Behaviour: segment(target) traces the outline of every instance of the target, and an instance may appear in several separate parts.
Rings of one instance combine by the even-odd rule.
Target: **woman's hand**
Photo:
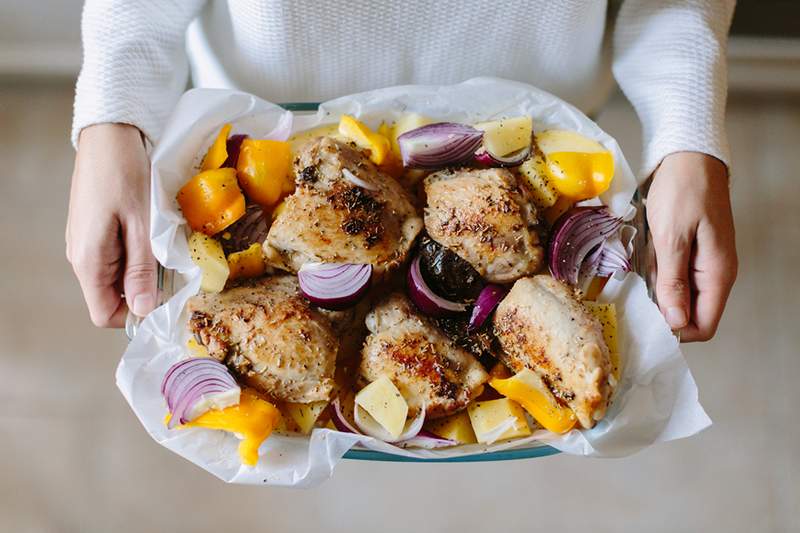
[[[126,314],[129,308],[137,315],[144,316],[156,306],[156,263],[151,251],[149,237],[149,162],[140,131],[133,126],[122,124],[100,124],[85,128],[81,133],[72,181],[69,210],[66,231],[66,254],[80,283],[92,322],[99,327],[120,327],[124,325]]]
[[[714,336],[730,291],[736,277],[738,264],[726,166],[714,157],[694,152],[678,152],[666,157],[654,174],[647,201],[647,214],[656,254],[657,270],[656,292],[659,305],[670,326],[681,333],[681,341],[706,341]]]

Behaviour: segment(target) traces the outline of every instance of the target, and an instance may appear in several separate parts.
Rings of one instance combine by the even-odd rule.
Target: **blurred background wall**
[[[733,155],[732,191],[741,269],[718,334],[712,342],[683,347],[714,426],[695,437],[654,447],[632,457],[618,460],[590,460],[560,455],[538,460],[450,465],[341,462],[332,479],[313,491],[227,486],[151,441],[114,385],[114,369],[127,341],[122,332],[92,328],[64,252],[64,226],[74,153],[68,139],[74,82],[80,63],[80,0],[0,0],[0,455],[0,533],[78,532],[321,531],[439,532],[470,533],[474,531],[649,532],[800,533],[800,470],[797,407],[800,403],[800,337],[796,296],[800,291],[800,186],[800,0],[744,0],[739,3],[729,53],[731,89],[727,116]],[[633,167],[638,167],[641,144],[638,121],[628,103],[617,94],[597,121],[620,142]]]

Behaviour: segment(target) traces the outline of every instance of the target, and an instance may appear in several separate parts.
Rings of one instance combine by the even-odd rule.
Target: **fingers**
[[[115,287],[93,285],[92,283],[82,284],[81,285],[92,323],[96,326],[106,328],[119,328],[124,326],[128,309],[125,301],[122,297],[120,291]]]
[[[151,250],[147,226],[138,220],[134,219],[123,225],[123,237],[125,244],[125,253],[126,257],[123,284],[127,302],[132,312],[138,316],[143,317],[154,309],[156,305],[156,262]]]
[[[117,242],[118,226],[114,220],[106,227],[95,226],[97,233],[92,232],[92,236],[83,238],[78,242],[89,243],[83,246],[70,246],[70,260],[84,296],[91,320],[97,327],[119,327],[123,325],[127,308],[124,300],[121,295],[121,288],[117,280],[122,270],[122,254]]]
[[[726,230],[700,225],[697,237],[697,249],[692,276],[692,283],[695,289],[691,323],[681,330],[681,340],[685,342],[707,341],[715,335],[738,271],[738,263],[732,233]]]
[[[656,292],[658,304],[667,322],[673,330],[684,328],[689,322],[691,306],[691,298],[689,280],[689,266],[691,255],[692,243],[694,239],[694,235],[677,235],[673,234],[662,236],[653,235],[653,242],[656,254],[657,271],[656,286]]]

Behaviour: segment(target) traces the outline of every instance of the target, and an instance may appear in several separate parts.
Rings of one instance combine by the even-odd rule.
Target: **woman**
[[[728,187],[728,150],[724,126],[726,92],[725,47],[734,2],[725,0],[626,0],[613,15],[605,1],[481,0],[327,1],[300,0],[156,1],[88,0],[83,13],[84,64],[77,85],[72,139],[77,149],[66,234],[67,254],[80,282],[94,324],[105,327],[120,327],[129,308],[140,317],[155,307],[155,262],[149,246],[149,171],[146,144],[156,141],[191,72],[195,86],[238,88],[276,102],[317,101],[374,88],[402,84],[447,84],[478,76],[497,76],[527,82],[557,94],[588,113],[597,111],[611,90],[612,74],[634,106],[643,125],[644,149],[642,178],[652,177],[647,210],[658,262],[657,298],[668,323],[685,341],[708,340],[714,335],[738,268]]]

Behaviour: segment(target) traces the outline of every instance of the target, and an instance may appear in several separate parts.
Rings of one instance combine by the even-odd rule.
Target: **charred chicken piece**
[[[227,364],[245,383],[277,400],[305,403],[329,399],[334,385],[334,375],[339,341],[329,320],[316,310],[300,295],[296,278],[292,276],[275,276],[243,284],[220,293],[201,293],[191,298],[187,305],[190,317],[189,327],[199,342],[207,348],[211,356]]]
[[[375,272],[379,274],[403,263],[423,225],[408,193],[391,177],[379,171],[366,155],[354,146],[328,137],[314,138],[302,147],[294,163],[296,178],[296,191],[288,197],[271,227],[265,243],[265,255],[272,266],[296,273],[306,262],[330,262],[372,264]]]
[[[414,417],[424,404],[428,420],[443,417],[465,408],[470,401],[479,395],[489,377],[474,356],[458,346],[446,336],[426,317],[420,314],[406,296],[401,293],[393,293],[379,303],[367,316],[366,323],[370,334],[365,341],[359,373],[362,382],[371,382],[385,374],[397,386],[409,405],[409,416]]]
[[[536,272],[542,263],[543,253],[536,230],[537,220],[534,207],[527,201],[514,175],[505,168],[444,170],[430,175],[424,180],[427,203],[424,216],[425,226],[432,239],[451,250],[474,267],[477,272],[487,280],[494,283],[505,283]]]
[[[539,374],[557,398],[570,407],[583,428],[591,428],[604,416],[612,390],[609,351],[605,343],[601,325],[575,297],[569,287],[546,274],[518,280],[509,293],[496,309],[493,322],[495,333],[503,350],[500,355],[504,363],[515,372],[527,368]]]

